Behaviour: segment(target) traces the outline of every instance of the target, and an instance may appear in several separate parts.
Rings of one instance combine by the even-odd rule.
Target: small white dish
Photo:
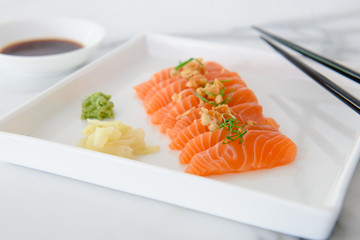
[[[0,66],[1,70],[26,76],[39,77],[53,76],[71,71],[85,62],[97,48],[104,38],[105,32],[103,28],[97,24],[84,20],[68,18],[31,18],[0,23],[0,48],[1,50],[13,43],[42,39],[65,39],[79,43],[83,46],[76,50],[63,53],[38,56],[19,56],[0,53]]]

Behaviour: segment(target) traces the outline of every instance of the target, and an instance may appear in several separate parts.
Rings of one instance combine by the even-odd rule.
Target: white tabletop
[[[302,1],[298,3],[280,1],[249,3],[245,1],[199,1],[195,4],[188,0],[179,2],[165,1],[88,1],[84,0],[53,2],[43,0],[25,1],[8,1],[0,0],[0,21],[40,15],[53,15],[85,18],[102,24],[107,30],[107,36],[103,44],[91,60],[95,60],[137,34],[144,32],[157,32],[241,46],[248,46],[266,51],[271,51],[270,47],[253,40],[259,36],[249,26],[257,24],[322,54],[330,58],[339,60],[360,71],[360,4],[356,1]],[[254,227],[145,198],[50,174],[0,162],[0,239],[18,240],[23,239],[204,239],[296,239],[298,238]],[[23,84],[23,79],[4,73],[0,73],[0,117],[46,89],[64,77],[60,76],[35,83]],[[330,239],[358,239],[360,218],[360,171],[356,170],[345,199],[343,209]]]

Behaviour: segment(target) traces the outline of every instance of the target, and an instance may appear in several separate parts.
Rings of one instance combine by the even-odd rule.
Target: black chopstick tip
[[[259,37],[272,47],[276,49],[279,49],[276,45],[269,40],[264,36],[260,35],[262,36]]]
[[[252,28],[266,35],[270,36],[270,33],[267,32],[261,28],[257,26],[252,26]]]
[[[258,27],[253,25],[252,27],[251,25],[252,28],[256,30],[260,31],[262,30]]]

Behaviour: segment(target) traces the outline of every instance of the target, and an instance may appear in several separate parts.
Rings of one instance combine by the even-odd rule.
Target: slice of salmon
[[[175,102],[170,102],[170,103],[154,112],[151,116],[151,123],[156,125],[161,123],[167,114],[172,108],[175,104]]]
[[[264,119],[264,120],[262,124],[265,124],[273,127],[274,128],[279,129],[280,126],[273,118],[267,117],[265,118]]]
[[[152,75],[150,79],[147,81],[137,85],[134,88],[139,98],[143,100],[145,97],[149,89],[151,89],[153,85],[163,81],[171,77],[171,72],[173,68],[174,67],[170,67],[161,70]]]
[[[151,78],[147,81],[137,85],[134,88],[137,94],[140,99],[144,100],[147,95],[152,88],[162,82],[168,82],[167,83],[163,83],[163,87],[166,87],[168,83],[169,84],[168,79],[172,77],[174,81],[175,80],[182,78],[181,76],[177,75],[172,76],[171,73],[173,71],[174,67],[171,67],[163,69],[161,71],[157,72],[151,76]],[[210,74],[214,74],[223,70],[225,71],[223,66],[215,62],[211,61],[204,63],[205,68],[207,73]]]
[[[258,104],[254,102],[249,103],[245,103],[237,105],[231,108],[237,118],[241,124],[246,123],[249,121],[254,122],[257,126],[266,124],[266,120],[262,114],[262,107]],[[198,131],[198,129],[204,129],[204,127],[198,125],[202,125],[200,120],[200,115],[194,116],[199,118],[194,119],[192,123],[185,127],[183,123],[184,128],[179,131],[175,134],[172,130],[174,137],[171,144],[170,143],[170,148],[180,150],[184,148],[187,143],[193,138],[199,134],[204,133],[204,131],[202,132]],[[279,127],[275,127],[276,130]]]
[[[170,149],[175,150],[179,150],[183,149],[188,142],[195,137],[201,134],[209,131],[208,127],[202,124],[200,119],[198,119],[194,121],[194,122],[177,134],[175,138],[174,138],[169,146]]]
[[[233,82],[231,86],[230,82],[226,87],[225,85],[225,91],[224,100],[229,99],[228,105],[231,107],[232,106],[238,105],[244,103],[253,102],[257,103],[257,99],[254,93],[248,88],[243,86],[237,82]],[[174,126],[170,129],[167,132],[170,138],[174,138],[176,135],[178,133],[183,129],[191,124],[195,119],[199,119],[201,117],[200,116],[199,112],[201,107],[198,107],[193,113],[181,118],[177,120]],[[236,89],[236,91],[231,91],[230,93],[226,94],[227,91],[233,87],[237,88]],[[206,108],[210,109],[213,105],[206,103],[202,107],[206,106]]]
[[[146,95],[143,100],[146,101],[152,97],[157,91],[169,85],[174,82],[181,78],[178,76],[174,76],[166,79],[162,81],[157,83],[153,83],[152,88],[148,89]],[[221,65],[215,63],[211,63],[207,65],[208,67],[207,71],[209,72],[204,76],[208,76],[209,81],[215,80],[211,76],[216,76],[222,67]],[[225,79],[225,77],[228,81],[224,82],[224,86],[230,86],[236,84],[243,86],[246,86],[244,82],[239,77],[235,79],[234,77],[230,82],[229,79],[225,76],[220,79]]]
[[[207,131],[203,133],[196,136],[186,143],[184,147],[179,156],[179,162],[183,164],[187,164],[191,161],[192,157],[198,153],[199,153],[206,150],[215,145],[223,140],[228,133],[228,132],[222,129],[217,129],[219,130],[211,131]]]
[[[167,129],[172,129],[175,125],[179,117],[180,117],[184,114],[190,113],[191,109],[197,107],[200,101],[198,99],[195,94],[188,96],[175,104],[167,114],[161,123],[160,128],[160,132],[165,134]]]
[[[244,88],[238,88],[237,90],[226,95],[224,99],[229,98],[228,102],[227,103],[230,107],[233,106],[244,103],[254,102],[257,103],[258,101],[256,96],[253,91],[246,87],[242,87]]]
[[[248,121],[253,121],[259,124],[263,124],[264,120],[264,118],[262,112],[263,110],[261,105],[260,105],[256,102],[247,102],[245,103],[241,103],[230,107],[232,111],[236,114],[236,118],[242,123],[246,123]]]
[[[293,162],[297,154],[297,148],[294,142],[284,135],[277,131],[261,130],[250,130],[244,135],[242,144],[236,141],[226,144],[219,142],[213,146],[204,151],[200,152],[193,156],[185,172],[196,175],[205,176],[215,174],[221,174],[235,172],[240,172],[259,169],[271,168],[287,164]],[[201,148],[202,143],[198,142]],[[205,143],[208,139],[204,139]]]
[[[158,83],[152,85],[150,89],[148,89],[143,99],[145,102],[147,101],[158,91],[173,83],[182,78],[176,77],[170,77],[165,80]]]
[[[156,124],[160,124],[164,119],[167,114],[172,108],[175,104],[174,100],[167,105],[159,109],[153,113],[152,112],[151,118],[152,116],[151,123]],[[189,88],[184,90],[179,94],[181,94],[181,98],[186,98],[187,96],[194,95],[194,91],[195,92],[192,88]]]
[[[208,108],[206,109],[211,109],[213,105],[206,103],[194,109],[191,113],[186,115],[179,118],[172,129],[169,129],[167,132],[168,136],[172,139],[183,129],[187,127],[191,124],[197,119],[200,119],[200,111],[201,107]]]
[[[192,157],[196,154],[200,152],[204,151],[220,142],[224,141],[226,135],[230,133],[222,128],[212,131],[206,131],[194,137],[187,142],[182,149],[182,151],[179,156],[180,163],[185,164],[189,163]],[[278,129],[272,126],[268,125],[247,125],[244,129],[244,131],[249,130],[259,130],[278,131]],[[181,140],[177,143],[183,144],[182,142],[180,143]]]
[[[216,62],[212,61],[206,61],[208,62],[204,62],[204,65],[207,73],[216,72],[226,72],[229,70],[227,70],[220,64]]]
[[[238,119],[241,123],[245,123],[250,120],[255,122],[258,124],[267,124],[267,118],[264,118],[262,114],[262,107],[256,102],[247,102],[241,103],[230,107],[235,114]],[[172,129],[167,131],[167,133],[172,140],[176,137],[181,137],[177,135],[184,129],[192,124],[195,120],[200,119],[200,111],[201,107],[198,107],[190,114],[179,119],[178,120]],[[275,120],[269,118],[269,124],[273,123],[272,126],[278,126]],[[211,109],[213,105],[205,104],[206,108]]]
[[[239,74],[235,72],[231,72],[227,71],[223,72],[222,71],[218,72],[214,71],[215,72],[209,72],[206,74],[204,75],[211,81],[217,79],[223,83],[225,87],[232,86],[230,85],[238,84],[245,87],[247,86],[246,84],[239,75]]]
[[[154,112],[170,103],[172,101],[171,96],[172,98],[173,94],[178,93],[185,89],[187,80],[183,79],[179,79],[179,80],[158,91],[158,92],[146,102],[144,102],[144,107],[147,113],[150,114],[154,113]]]

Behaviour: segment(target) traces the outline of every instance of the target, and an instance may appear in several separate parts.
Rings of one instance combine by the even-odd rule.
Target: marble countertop
[[[297,238],[238,223],[141,197],[100,187],[50,174],[0,162],[0,238],[13,240],[24,239],[206,239],[299,239]],[[157,27],[143,26],[138,31],[151,31],[239,46],[245,46],[267,51],[273,51],[265,44],[259,44],[258,35],[250,26],[254,23],[328,57],[360,70],[360,5],[353,1],[345,1],[347,8],[342,6],[336,11],[338,3],[333,0],[334,4],[322,11],[313,9],[311,13],[300,14],[284,1],[278,1],[294,12],[294,16],[285,15],[264,17],[259,20],[249,19],[242,24],[231,25],[224,20],[223,25],[205,31],[201,26],[195,24],[191,29],[191,22],[175,31],[169,26],[162,28],[155,24],[159,20],[152,20]],[[136,33],[132,28],[119,34],[112,23],[117,18],[109,8],[96,9],[96,1],[86,2],[89,11],[79,10],[84,1],[75,1],[74,8],[67,11],[60,9],[54,10],[46,1],[38,0],[32,3],[41,5],[39,12],[53,13],[59,15],[76,15],[102,23],[107,27],[108,35],[98,52],[93,56],[90,62],[102,56],[125,42]],[[36,82],[25,83],[17,77],[0,72],[0,117],[43,91],[67,75],[59,76]],[[357,168],[350,184],[339,219],[329,239],[334,240],[340,239],[345,240],[357,239],[360,234],[360,172]],[[1,10],[0,21],[14,19],[23,16],[32,16],[23,10],[15,11],[17,4],[7,2]],[[296,6],[305,11],[307,0],[303,5]],[[257,6],[250,5],[249,9],[253,10]],[[116,5],[115,1],[104,1]],[[132,1],[123,1],[130,5]],[[109,9],[110,15],[104,14]],[[119,26],[125,27],[122,21]],[[234,1],[226,1],[237,5]],[[197,27],[204,30],[196,31]],[[219,11],[226,11],[222,7]],[[34,5],[28,8],[35,9]]]

